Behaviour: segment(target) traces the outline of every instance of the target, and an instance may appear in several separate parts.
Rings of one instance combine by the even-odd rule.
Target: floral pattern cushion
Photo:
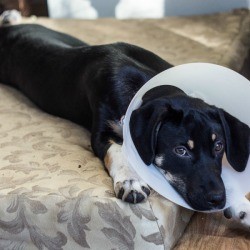
[[[166,246],[171,247],[180,236],[191,216],[190,212],[175,205],[156,194],[152,195],[147,202],[137,205],[125,203],[115,198],[111,180],[99,159],[94,156],[90,148],[89,133],[84,128],[65,120],[47,114],[41,111],[17,91],[6,86],[0,85],[0,203],[0,249],[80,249],[84,248],[99,249],[162,249]]]

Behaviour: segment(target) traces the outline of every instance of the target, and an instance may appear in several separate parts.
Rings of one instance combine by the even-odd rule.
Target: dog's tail
[[[22,19],[21,14],[19,11],[15,10],[6,10],[8,11],[4,11],[0,16],[0,26],[13,25],[18,24],[20,23]]]

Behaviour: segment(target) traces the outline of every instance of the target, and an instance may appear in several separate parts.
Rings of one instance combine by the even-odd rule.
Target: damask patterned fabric
[[[190,219],[192,212],[179,207],[163,198],[154,192],[145,203],[135,205],[125,203],[115,198],[111,179],[104,169],[100,161],[94,156],[90,146],[89,132],[77,125],[65,120],[44,113],[17,91],[4,85],[0,85],[0,249],[129,249],[171,249],[181,236]],[[188,18],[170,18],[158,20],[138,20],[118,21],[113,19],[88,21],[70,20],[28,19],[23,22],[34,22],[43,24],[49,27],[69,33],[92,44],[113,42],[119,40],[133,43],[153,51],[174,64],[196,61],[212,62],[228,66],[239,71],[249,47],[249,12],[243,11],[234,13]]]
[[[190,218],[191,213],[174,205],[154,193],[147,202],[137,205],[128,204],[116,199],[113,191],[111,179],[105,171],[100,161],[93,154],[90,147],[89,134],[85,129],[70,122],[44,113],[27,100],[24,96],[9,87],[2,85],[0,90],[0,150],[0,249],[80,249],[84,248],[99,249],[163,249],[163,246],[170,247],[180,236]]]

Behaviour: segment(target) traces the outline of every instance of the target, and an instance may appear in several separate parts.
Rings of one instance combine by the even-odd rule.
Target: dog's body
[[[82,125],[91,131],[91,144],[95,153],[103,162],[114,181],[114,189],[117,197],[129,202],[135,203],[144,200],[150,192],[146,184],[129,168],[126,160],[121,151],[122,138],[118,122],[125,113],[130,101],[141,86],[155,75],[172,66],[153,53],[138,47],[123,43],[95,46],[90,46],[70,36],[53,31],[37,25],[2,26],[0,30],[0,81],[15,87],[20,90],[42,109],[49,113],[71,120]],[[249,127],[239,121],[222,110],[207,104],[200,100],[186,96],[180,89],[170,86],[163,86],[150,90],[143,98],[143,105],[132,113],[131,120],[131,135],[140,156],[147,165],[153,163],[164,171],[170,182],[174,187],[192,207],[199,210],[211,210],[224,207],[226,200],[225,188],[221,176],[221,161],[225,150],[228,160],[237,171],[243,171],[246,166],[249,154]],[[246,225],[250,225],[250,210],[248,206],[245,216],[241,217],[238,213],[233,216],[241,221],[248,219]]]

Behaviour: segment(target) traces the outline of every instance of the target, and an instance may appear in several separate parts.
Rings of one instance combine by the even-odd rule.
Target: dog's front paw
[[[149,195],[150,194],[150,190],[148,186],[143,181],[135,179],[129,179],[127,180],[119,181],[114,184],[114,190],[116,194],[116,197],[124,201],[131,203],[137,203],[141,202],[146,199]]]
[[[117,198],[130,203],[137,203],[141,202],[147,198],[150,194],[150,190],[146,183],[143,181],[141,179],[134,170],[129,167],[128,163],[121,150],[121,145],[115,144],[117,143],[112,143],[105,157],[104,162],[107,169],[110,175],[113,179],[114,186],[114,190]]]
[[[247,199],[242,202],[243,203],[239,203],[235,206],[232,206],[224,210],[224,216],[229,219],[232,219],[236,222],[240,224],[246,228],[246,229],[250,230],[250,203]]]

